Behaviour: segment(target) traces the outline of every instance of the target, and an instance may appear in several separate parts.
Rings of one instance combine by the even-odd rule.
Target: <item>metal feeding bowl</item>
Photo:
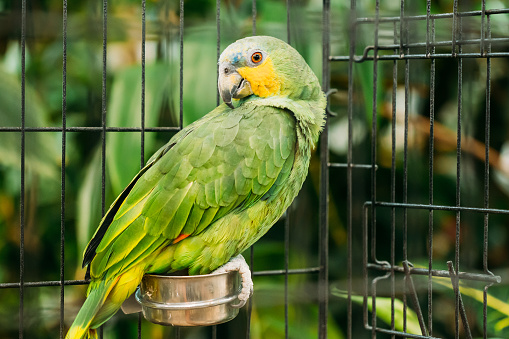
[[[141,304],[144,317],[151,322],[164,325],[181,326],[206,326],[218,324],[231,320],[236,317],[239,311],[239,302],[238,298],[241,288],[239,273],[235,271],[225,273],[191,276],[145,275],[135,296],[137,301]]]

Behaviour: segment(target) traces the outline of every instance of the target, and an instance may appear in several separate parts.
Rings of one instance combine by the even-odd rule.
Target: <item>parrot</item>
[[[253,36],[238,40],[230,45],[221,53],[218,63],[218,91],[224,103],[178,132],[148,160],[146,164],[110,206],[86,248],[83,257],[83,267],[87,267],[87,276],[90,280],[85,301],[66,335],[66,339],[97,338],[97,328],[107,321],[120,309],[123,302],[135,292],[144,274],[165,274],[186,269],[189,275],[199,275],[213,272],[247,249],[269,230],[283,214],[300,191],[307,175],[310,159],[326,120],[326,99],[317,77],[298,52],[282,40],[268,36]]]

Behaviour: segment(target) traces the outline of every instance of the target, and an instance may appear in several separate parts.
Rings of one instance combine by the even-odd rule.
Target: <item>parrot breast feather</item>
[[[117,274],[127,267],[139,262],[161,248],[188,236],[196,236],[215,221],[229,213],[240,213],[261,200],[268,200],[277,195],[289,174],[293,164],[296,142],[295,120],[291,112],[278,108],[245,104],[233,110],[226,109],[224,104],[200,120],[178,133],[167,145],[174,145],[157,155],[137,178],[121,203],[116,201],[117,210],[106,230],[104,224],[100,226],[102,230],[100,242],[95,249],[95,255],[91,264],[92,277]]]

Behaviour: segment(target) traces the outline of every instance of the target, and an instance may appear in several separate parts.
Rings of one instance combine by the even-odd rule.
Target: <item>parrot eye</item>
[[[254,63],[259,63],[262,59],[263,57],[261,52],[256,52],[251,55],[251,61]]]

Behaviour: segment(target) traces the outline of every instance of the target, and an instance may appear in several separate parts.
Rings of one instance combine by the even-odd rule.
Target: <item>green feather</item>
[[[229,145],[235,138],[239,130],[239,126],[238,123],[228,128],[224,128],[221,126],[217,126],[219,127],[215,129],[213,133],[214,139],[216,146],[223,147]]]
[[[201,143],[197,144],[189,156],[189,160],[191,165],[195,167],[200,167],[204,165],[212,156],[214,152],[215,148],[214,137],[213,135],[208,135]],[[201,128],[204,129],[206,128]]]
[[[168,201],[163,194],[159,195],[160,199],[164,199],[165,203],[161,210],[157,214],[153,216],[150,223],[148,222],[145,223],[145,228],[148,234],[153,235],[158,235],[162,233],[169,233],[165,230],[174,217],[178,209],[178,208],[185,198],[192,186],[192,183],[189,183],[186,187],[177,190],[177,192],[171,196],[171,197]],[[176,232],[178,237],[178,232]],[[147,217],[147,221],[149,220]]]
[[[205,210],[195,203],[192,207],[189,217],[182,232],[182,234],[191,234],[195,233],[196,230],[205,211]]]
[[[200,221],[200,222],[196,228],[196,232],[192,234],[198,234],[211,224],[212,220],[214,220],[215,217],[219,209],[219,207],[210,207],[204,212]]]
[[[190,212],[195,202],[196,196],[199,189],[198,184],[191,187],[184,198],[181,201],[178,207],[174,216],[171,221],[163,231],[163,235],[168,239],[174,239],[178,237],[181,233],[188,220]]]
[[[236,192],[238,196],[244,196],[248,194],[250,189],[252,185],[252,179],[247,177],[243,174],[243,167],[239,166],[236,170],[234,174],[235,186]]]

